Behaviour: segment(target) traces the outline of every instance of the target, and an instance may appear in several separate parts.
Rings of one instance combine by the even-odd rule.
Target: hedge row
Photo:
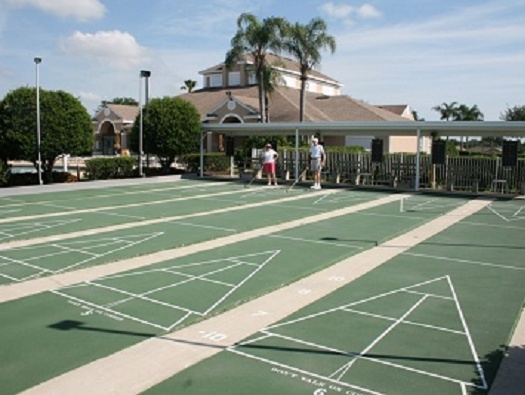
[[[130,178],[137,174],[134,169],[137,165],[137,159],[130,157],[110,157],[108,158],[96,158],[88,160],[84,163],[86,168],[85,173],[88,179],[93,180],[123,178]]]
[[[6,177],[0,179],[0,187],[12,187],[34,185],[39,185],[38,173],[33,173],[28,172],[24,173],[8,173]],[[73,174],[66,172],[55,172],[55,170],[52,174],[52,183],[66,183],[77,182],[78,180],[77,176]]]
[[[207,171],[216,172],[225,171],[229,169],[230,165],[230,158],[223,153],[209,153],[204,155],[204,168]],[[187,172],[192,173],[196,173],[200,167],[200,154],[187,154],[179,157],[179,162],[187,165],[186,166]]]

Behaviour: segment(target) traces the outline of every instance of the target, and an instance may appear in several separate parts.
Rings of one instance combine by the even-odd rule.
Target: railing
[[[462,191],[485,192],[493,192],[497,187],[499,192],[514,193],[522,193],[525,185],[525,159],[519,159],[517,167],[502,167],[501,158],[483,158],[449,157],[444,165],[433,165],[429,155],[421,155],[419,165],[419,188],[441,189]],[[416,177],[416,154],[384,154],[382,163],[372,163],[370,153],[336,153],[328,152],[323,175],[327,181],[357,185],[366,184],[408,188],[414,188]],[[280,154],[278,169],[281,178],[294,178],[296,166],[295,150],[282,150]],[[299,152],[298,174],[309,167],[307,152]],[[308,170],[307,177],[312,177]]]

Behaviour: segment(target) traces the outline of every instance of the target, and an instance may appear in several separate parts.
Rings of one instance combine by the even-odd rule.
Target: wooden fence
[[[445,165],[433,165],[429,155],[420,155],[419,184],[421,188],[455,190],[461,191],[484,192],[525,193],[525,159],[519,159],[517,167],[503,167],[500,158],[447,157]],[[397,188],[414,188],[416,177],[416,154],[384,154],[382,163],[372,163],[370,153],[338,153],[328,152],[323,175],[327,181],[357,185],[382,185]],[[294,151],[284,150],[280,152],[279,170],[281,178],[294,178],[296,164]],[[308,152],[299,152],[298,173],[309,168]],[[311,176],[307,170],[307,178]]]

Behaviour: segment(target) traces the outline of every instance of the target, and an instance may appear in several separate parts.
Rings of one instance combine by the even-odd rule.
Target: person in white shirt
[[[310,164],[310,168],[314,175],[314,185],[310,188],[315,189],[321,189],[321,171],[324,164],[326,155],[323,146],[319,144],[318,138],[312,138],[312,145],[309,150]]]
[[[267,174],[268,184],[270,186],[273,178],[274,186],[278,185],[276,177],[276,161],[279,156],[277,152],[271,148],[272,146],[269,142],[265,147],[265,149],[262,154],[263,166],[263,171]]]

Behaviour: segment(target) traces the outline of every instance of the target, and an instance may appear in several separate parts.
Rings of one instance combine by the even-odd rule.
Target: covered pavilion
[[[419,183],[420,139],[425,136],[440,137],[460,136],[473,137],[498,137],[516,139],[525,138],[525,122],[519,121],[456,121],[450,122],[442,121],[372,122],[302,122],[264,123],[242,123],[202,124],[201,128],[200,171],[200,176],[203,177],[203,157],[204,151],[203,140],[206,133],[220,133],[226,136],[248,136],[253,135],[276,136],[295,136],[295,159],[299,157],[298,147],[301,136],[318,135],[321,141],[327,136],[372,136],[376,138],[391,136],[416,136],[418,140],[416,158],[416,170],[415,191],[419,190]],[[297,165],[295,171],[295,178],[299,177]]]

